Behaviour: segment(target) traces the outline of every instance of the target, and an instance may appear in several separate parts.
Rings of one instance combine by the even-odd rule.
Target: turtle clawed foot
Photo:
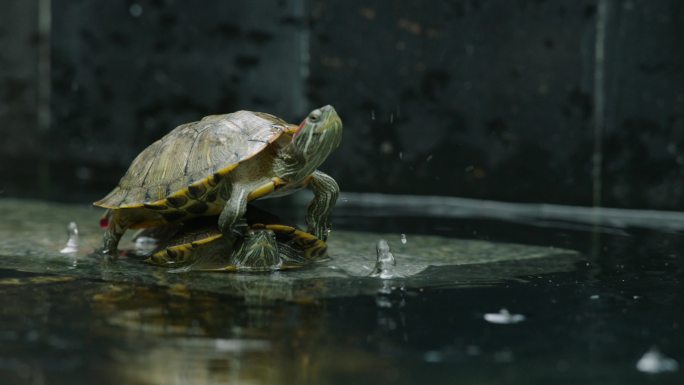
[[[106,261],[114,261],[118,259],[120,255],[119,251],[116,247],[112,248],[112,247],[103,246],[103,247],[94,250],[93,254],[90,254],[100,258],[101,258]]]
[[[331,227],[328,223],[321,225],[312,225],[308,226],[307,231],[307,232],[324,241],[327,241],[328,236],[331,231]]]
[[[109,250],[104,248],[97,250],[97,252],[101,258],[102,257],[105,261],[114,261],[118,260],[119,256],[118,250]]]

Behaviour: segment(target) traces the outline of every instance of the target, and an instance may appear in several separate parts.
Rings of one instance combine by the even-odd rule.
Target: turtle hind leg
[[[235,263],[237,270],[243,271],[260,272],[266,272],[280,269],[282,262],[279,253],[279,246],[276,240],[275,233],[270,230],[259,230],[252,232],[248,232],[245,236],[243,241],[235,253]]]
[[[282,263],[284,268],[294,268],[303,266],[309,263],[311,261],[306,258],[305,254],[296,248],[287,244],[278,244],[280,257],[282,258]]]

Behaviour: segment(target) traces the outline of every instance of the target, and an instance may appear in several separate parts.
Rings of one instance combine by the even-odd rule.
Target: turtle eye
[[[315,122],[319,120],[321,116],[321,112],[319,109],[315,109],[317,110],[312,111],[309,116],[310,121]]]

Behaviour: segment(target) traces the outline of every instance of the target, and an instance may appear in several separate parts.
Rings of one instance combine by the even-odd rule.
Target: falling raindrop
[[[515,359],[514,358],[513,352],[509,349],[504,349],[494,353],[493,358],[494,362],[505,363],[511,362]]]
[[[68,235],[68,239],[66,243],[65,247],[60,250],[60,253],[67,254],[74,254],[78,252],[79,242],[79,233],[77,225],[75,222],[70,222],[67,228]]]
[[[468,345],[466,349],[466,354],[470,356],[476,356],[481,354],[482,353],[480,348],[478,346],[474,345]]]
[[[403,152],[399,152],[399,159],[402,160],[403,160]]]
[[[141,5],[137,3],[133,3],[129,8],[129,11],[130,15],[136,18],[140,17],[143,13],[143,9]]]
[[[371,120],[373,120],[374,122],[375,118],[375,110],[373,110],[375,109],[371,110]]]
[[[391,142],[387,141],[383,141],[380,146],[380,149],[381,153],[386,154],[390,154],[393,152],[394,148]]]
[[[437,351],[426,351],[423,356],[423,361],[431,363],[435,363],[443,361],[443,356],[441,352]]]
[[[390,113],[390,124],[393,124],[394,118],[394,113]]]

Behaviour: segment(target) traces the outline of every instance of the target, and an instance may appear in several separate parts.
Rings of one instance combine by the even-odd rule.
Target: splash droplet
[[[407,239],[406,234],[403,234],[402,232],[401,237],[401,243],[405,245],[406,243],[407,245]]]
[[[377,242],[376,248],[377,258],[374,269],[370,275],[372,277],[378,277],[382,279],[387,279],[401,277],[395,271],[396,261],[390,249],[390,247],[387,241],[382,239]]]
[[[499,313],[488,313],[484,315],[484,319],[490,323],[501,324],[512,324],[521,322],[525,320],[525,316],[521,314],[511,314],[508,310],[504,308],[499,311]]]
[[[679,366],[677,361],[662,354],[656,347],[653,347],[643,355],[639,360],[636,365],[637,370],[645,373],[656,374],[666,372],[673,372],[678,370]]]
[[[60,253],[67,254],[74,254],[78,252],[79,244],[79,233],[77,225],[75,222],[70,222],[67,228],[68,235],[68,239],[66,243],[65,247],[60,250]]]

